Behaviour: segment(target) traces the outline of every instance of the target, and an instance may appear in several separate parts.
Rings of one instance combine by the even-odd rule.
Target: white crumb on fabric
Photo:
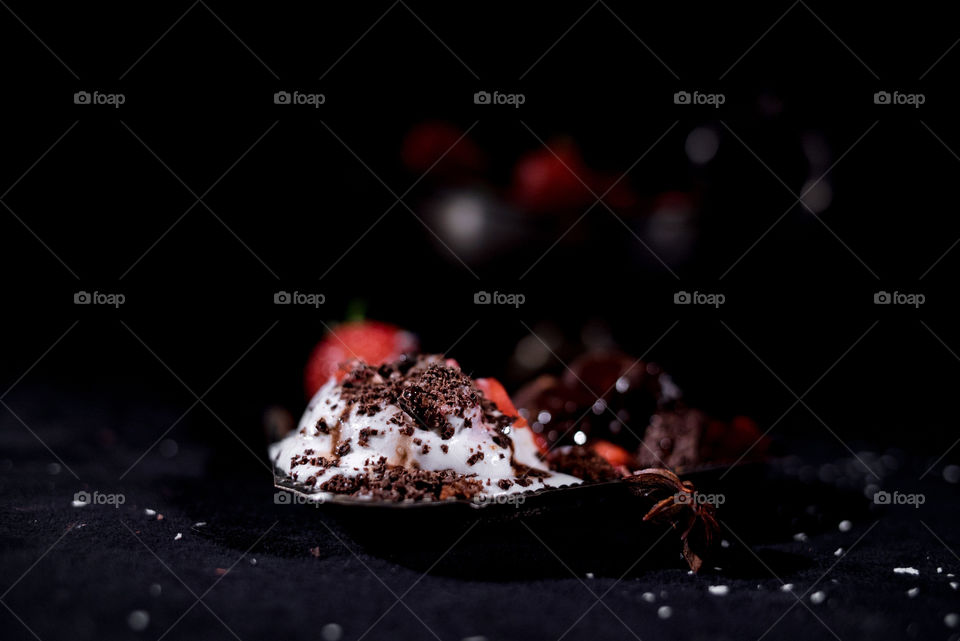
[[[842,520],[838,525],[838,529],[842,532],[846,532],[852,530],[852,525],[851,521],[847,520]]]
[[[147,516],[155,516],[157,511],[149,508],[145,508],[144,513]]]
[[[794,584],[790,583],[786,583],[781,586],[780,590],[786,592],[790,592],[794,589]]]
[[[669,619],[672,615],[672,607],[665,605],[658,608],[658,614],[659,618],[664,619]]]
[[[909,596],[908,597],[912,598],[916,597],[919,593],[919,587],[915,587],[910,589],[905,593]]]
[[[838,549],[834,551],[834,556],[838,557],[842,556],[843,552],[843,548],[836,548]]]
[[[822,604],[826,599],[826,593],[822,591],[818,591],[813,593],[810,597],[810,601],[814,604]]]
[[[725,585],[716,585],[714,586],[709,586],[708,589],[709,593],[718,596],[726,596],[729,592],[729,587]]]
[[[912,567],[899,567],[893,569],[894,573],[898,574],[902,574],[915,576],[919,576],[919,570]]]
[[[178,540],[182,539],[182,533],[178,532],[174,538],[174,540]]]
[[[656,598],[656,596],[651,592],[644,592],[642,595],[642,599],[647,602],[651,603],[655,602]]]

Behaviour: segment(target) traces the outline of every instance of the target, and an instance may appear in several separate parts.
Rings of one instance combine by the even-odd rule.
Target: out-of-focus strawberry
[[[577,148],[570,142],[551,145],[551,149],[539,149],[524,156],[517,162],[513,172],[512,199],[520,208],[535,214],[581,209],[592,204],[595,200],[591,192],[580,180],[588,184],[592,181],[592,173],[584,162]]]
[[[625,449],[606,440],[595,440],[590,443],[590,448],[609,463],[615,467],[627,466],[628,468],[635,463],[634,457]]]
[[[363,320],[343,323],[333,328],[315,347],[305,368],[305,386],[307,394],[311,396],[333,376],[341,379],[348,369],[345,364],[358,358],[371,365],[378,365],[398,358],[405,353],[415,352],[419,350],[418,340],[413,334],[390,324],[374,321]]]
[[[492,401],[503,414],[510,416],[515,417],[514,426],[520,428],[530,428],[527,422],[518,412],[502,384],[496,378],[481,378],[474,380],[477,386],[488,400]],[[548,445],[544,436],[533,431],[534,441],[539,450],[545,454],[548,449]]]
[[[754,420],[745,416],[736,416],[728,423],[712,419],[708,425],[704,436],[703,455],[707,460],[716,461],[731,461],[737,459],[746,454],[745,460],[756,460],[764,456],[770,444],[770,439],[763,434]]]
[[[404,141],[401,154],[404,165],[410,170],[417,173],[431,172],[441,176],[450,176],[475,173],[483,169],[484,163],[482,152],[468,136],[464,136],[462,130],[450,123],[430,121],[418,124],[409,131]]]

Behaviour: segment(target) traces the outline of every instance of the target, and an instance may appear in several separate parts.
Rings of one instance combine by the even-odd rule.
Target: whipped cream
[[[433,471],[451,470],[458,474],[469,476],[482,484],[481,494],[488,497],[581,483],[576,477],[548,471],[540,460],[531,430],[525,426],[517,426],[489,403],[485,406],[478,400],[453,406],[451,398],[441,398],[424,417],[400,398],[407,398],[408,385],[417,385],[424,373],[449,376],[464,389],[477,391],[476,398],[482,398],[470,379],[440,357],[423,357],[407,372],[368,368],[365,383],[376,386],[392,380],[402,392],[390,402],[378,402],[376,397],[359,402],[355,391],[360,387],[349,375],[342,385],[332,377],[312,398],[295,431],[270,447],[270,454],[276,467],[297,481],[321,490],[323,485],[341,475],[348,478],[368,474],[386,465]]]

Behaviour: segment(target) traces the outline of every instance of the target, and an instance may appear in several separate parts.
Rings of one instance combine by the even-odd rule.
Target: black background
[[[65,509],[74,490],[109,485],[169,428],[181,451],[170,463],[152,449],[127,480],[149,496],[167,474],[268,485],[260,466],[262,412],[279,404],[297,415],[303,406],[302,369],[312,345],[359,299],[369,315],[416,331],[428,351],[450,351],[469,372],[500,377],[515,389],[525,376],[507,365],[519,340],[544,327],[567,338],[545,369],[562,372],[587,324],[603,323],[626,351],[661,361],[698,405],[721,417],[748,413],[787,450],[824,460],[899,447],[921,472],[956,460],[956,424],[951,406],[960,365],[953,299],[960,225],[954,204],[960,137],[955,124],[958,32],[947,7],[786,2],[754,10],[709,4],[549,3],[402,4],[241,6],[214,3],[73,3],[62,6],[12,2],[0,9],[0,51],[4,60],[0,232],[3,285],[3,430],[6,504],[9,584],[42,553],[72,516]],[[459,259],[438,242],[424,205],[444,184],[428,174],[403,199],[427,224],[398,204],[373,225],[420,176],[401,163],[402,140],[413,125],[433,119],[466,128],[487,156],[486,184],[506,186],[516,159],[564,136],[576,141],[590,165],[619,176],[645,153],[624,180],[646,201],[668,190],[699,194],[695,253],[665,269],[624,226],[644,238],[643,218],[617,217],[598,205],[549,251],[576,218],[535,219],[518,212],[507,223],[513,243]],[[827,143],[833,201],[818,219],[794,201],[804,182],[823,173],[810,167],[801,142],[813,132]],[[695,126],[711,126],[721,138],[717,156],[703,169],[690,165],[683,142]],[[123,292],[127,301],[119,310],[72,304],[75,291]],[[720,109],[673,104],[674,91],[721,91],[728,99]],[[520,309],[472,304],[476,290],[523,292],[527,301]],[[680,289],[725,293],[721,310],[672,304]],[[321,309],[273,305],[274,291],[324,292]],[[473,104],[473,92],[494,89],[527,96],[521,108]],[[320,109],[273,104],[274,91],[324,92]],[[873,305],[876,290],[924,293],[921,308]],[[71,97],[80,90],[124,93],[122,108],[74,104]],[[924,93],[922,108],[873,104],[879,90]],[[122,634],[124,618],[92,615],[81,636]],[[552,630],[556,607],[499,636]],[[26,579],[6,600],[19,614],[32,608]],[[54,460],[41,441],[69,468],[51,481],[43,467]],[[156,614],[145,636],[156,638],[175,618]],[[50,512],[34,524],[21,514],[49,501]],[[485,633],[442,623],[443,638]],[[58,638],[36,615],[23,617],[45,638]],[[3,624],[16,638],[27,631],[9,616]],[[441,583],[430,590],[455,593],[459,584]],[[944,637],[940,611],[927,618]],[[924,533],[922,549],[944,547]],[[782,414],[812,385],[805,402]],[[201,459],[194,468],[182,460],[192,452]]]

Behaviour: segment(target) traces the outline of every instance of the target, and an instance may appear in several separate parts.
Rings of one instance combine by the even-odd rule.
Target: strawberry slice
[[[599,439],[591,442],[590,448],[609,463],[616,467],[625,466],[629,468],[635,463],[634,458],[627,450],[609,441]]]
[[[305,388],[308,396],[312,396],[334,375],[340,380],[349,369],[348,363],[356,358],[372,365],[378,365],[398,358],[405,353],[415,352],[419,350],[418,340],[413,334],[390,324],[376,321],[363,320],[348,322],[338,325],[317,344],[312,353],[305,368]]]
[[[496,378],[480,378],[474,380],[477,386],[487,399],[493,402],[502,413],[508,416],[515,417],[514,426],[520,428],[529,427],[527,421],[520,415],[502,384]],[[535,432],[533,434],[535,444],[542,453],[546,453],[550,447],[543,435]]]

